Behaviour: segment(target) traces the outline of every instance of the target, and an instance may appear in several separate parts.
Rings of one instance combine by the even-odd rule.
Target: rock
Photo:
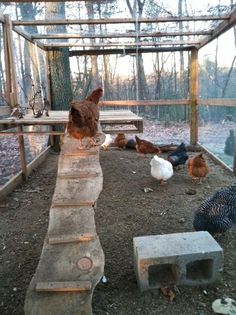
[[[197,193],[195,189],[188,189],[186,192],[186,194],[191,195],[195,195]]]
[[[226,297],[227,298],[216,299],[212,304],[212,308],[215,313],[221,314],[232,315],[236,315],[236,304],[235,300],[234,300],[230,298]]]

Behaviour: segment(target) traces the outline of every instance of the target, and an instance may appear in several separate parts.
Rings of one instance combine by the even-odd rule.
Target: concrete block
[[[205,285],[220,280],[221,273],[223,266],[223,250],[215,240],[207,231],[178,233],[162,235],[156,235],[136,237],[133,239],[134,255],[134,266],[138,285],[141,291],[150,289],[159,288],[162,286],[185,285],[190,285],[194,286],[201,285]]]

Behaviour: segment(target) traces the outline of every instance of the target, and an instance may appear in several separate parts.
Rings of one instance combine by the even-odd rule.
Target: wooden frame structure
[[[7,89],[6,93],[7,101],[12,107],[18,103],[16,76],[15,70],[12,31],[16,32],[17,34],[46,52],[51,50],[55,50],[61,47],[75,48],[70,51],[70,56],[115,54],[122,54],[125,50],[125,53],[130,54],[136,53],[138,48],[138,53],[161,52],[190,51],[191,55],[189,91],[190,99],[166,100],[140,101],[105,101],[100,104],[106,106],[153,106],[178,105],[187,105],[191,107],[190,132],[190,141],[191,145],[196,145],[198,141],[198,128],[197,116],[199,104],[205,105],[236,106],[236,99],[224,99],[210,100],[198,99],[198,53],[199,49],[211,42],[236,24],[236,7],[229,14],[220,16],[175,16],[151,18],[127,18],[121,19],[117,18],[103,19],[45,20],[29,20],[25,21],[15,20],[11,20],[8,15],[0,15],[0,22],[3,26],[4,46],[4,52],[6,68],[6,81]],[[131,32],[110,33],[102,34],[79,33],[68,34],[48,34],[32,35],[25,31],[22,26],[68,25],[95,25],[133,24],[134,28],[136,24],[141,25],[145,23],[167,23],[198,22],[214,21],[219,22],[217,26],[208,30],[159,32],[138,32],[138,34]],[[117,42],[104,42],[100,44],[89,43],[81,44],[68,42],[54,43],[45,43],[41,40],[52,39],[80,39],[82,38],[92,39],[96,38],[111,39],[117,38]],[[23,124],[19,124],[15,123],[18,129],[15,133],[19,140],[22,172],[24,178],[27,178],[27,172],[26,160],[24,154],[24,140],[23,136],[25,133],[22,128]],[[0,109],[0,115],[10,113],[10,108],[3,106]],[[142,130],[142,125],[140,121],[136,127],[138,131]],[[234,162],[234,174],[236,174],[236,156]],[[192,35],[195,39],[187,39]],[[52,131],[48,134],[57,134]],[[165,38],[171,38],[171,40],[165,40]],[[9,136],[14,133],[9,132]],[[19,2],[28,2],[24,0]],[[121,41],[125,38],[125,42]],[[34,124],[38,124],[36,120]]]

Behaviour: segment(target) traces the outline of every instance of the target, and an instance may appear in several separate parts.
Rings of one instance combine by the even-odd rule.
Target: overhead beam
[[[61,47],[81,47],[86,48],[84,47],[99,48],[116,47],[120,47],[124,51],[129,47],[143,47],[152,46],[156,47],[161,46],[169,46],[186,45],[197,46],[201,43],[200,42],[196,40],[192,40],[194,41],[168,41],[156,42],[152,42],[124,43],[118,43],[120,42],[94,44],[90,43],[88,44],[68,43],[57,43],[45,45],[46,48]]]
[[[131,24],[137,22],[135,18],[126,18],[122,19],[118,18],[111,18],[107,19],[101,18],[103,19],[77,19],[69,20],[71,19],[59,20],[61,19],[55,20],[36,20],[20,21],[16,20],[12,21],[13,25],[22,25],[26,26],[35,25],[70,25],[75,24],[79,25],[86,24]],[[228,20],[230,15],[222,16],[214,16],[206,15],[204,16],[181,16],[183,17],[178,16],[168,17],[146,18],[139,18],[138,23],[158,23],[173,22],[194,21],[198,21],[221,20]]]
[[[135,32],[131,33],[119,33],[89,34],[71,34],[67,33],[61,34],[63,33],[57,34],[38,34],[32,35],[32,39],[77,39],[92,38],[96,39],[97,38],[128,38],[155,37],[167,37],[165,36],[172,37],[181,36],[208,35],[212,35],[213,31],[214,30],[209,30],[211,31],[197,31],[175,32],[162,32],[144,33],[136,34]]]
[[[37,44],[37,46],[44,50],[46,50],[45,46],[41,43],[39,41],[35,41],[29,33],[24,30],[22,30],[22,29],[18,27],[14,27],[13,30],[25,39],[33,44]]]
[[[98,49],[95,49],[91,50],[74,50],[69,52],[69,56],[74,56],[93,55],[105,55],[120,54],[124,54],[124,50],[122,49],[101,49],[103,50]],[[180,46],[176,47],[162,47],[144,48],[140,48],[138,49],[138,53],[148,53],[167,52],[184,51],[188,51],[195,47],[193,46],[188,46],[186,47]],[[135,48],[130,48],[125,50],[125,54],[130,55],[134,54],[133,55],[137,53],[137,49]]]
[[[210,35],[205,38],[200,39],[201,43],[199,47],[200,48],[201,48],[218,37],[222,34],[229,30],[229,29],[235,25],[236,25],[236,7],[231,13],[229,17],[230,18],[225,21],[221,22],[213,31],[211,35]]]

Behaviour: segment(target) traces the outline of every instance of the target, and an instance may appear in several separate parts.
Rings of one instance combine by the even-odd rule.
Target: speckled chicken
[[[81,146],[83,138],[88,137],[89,142],[93,145],[95,144],[93,138],[98,132],[99,110],[98,104],[99,100],[103,93],[103,91],[100,87],[91,93],[85,100],[81,101],[72,101],[70,104],[71,107],[69,113],[69,120],[67,126],[67,131],[70,136],[75,138],[81,141]]]
[[[229,186],[218,191],[213,194],[213,196],[204,201],[195,212],[193,223],[194,229],[197,231],[207,231],[212,234],[221,233],[225,232],[232,227],[232,225],[236,223],[236,182],[231,186]]]
[[[203,153],[201,153],[197,155],[192,157],[188,160],[187,168],[188,174],[192,177],[192,181],[195,182],[199,182],[201,185],[202,178],[206,177],[209,172],[209,167],[207,162],[203,156]]]
[[[185,144],[182,142],[175,150],[168,155],[168,161],[174,166],[172,167],[176,167],[180,165],[184,165],[188,158],[188,156]]]
[[[114,141],[115,146],[116,146],[120,149],[125,149],[127,142],[128,141],[124,133],[118,133]]]
[[[152,143],[146,140],[142,139],[141,139],[137,136],[135,136],[136,142],[136,149],[137,153],[144,154],[157,154],[161,153],[161,149],[157,146],[156,146]]]

